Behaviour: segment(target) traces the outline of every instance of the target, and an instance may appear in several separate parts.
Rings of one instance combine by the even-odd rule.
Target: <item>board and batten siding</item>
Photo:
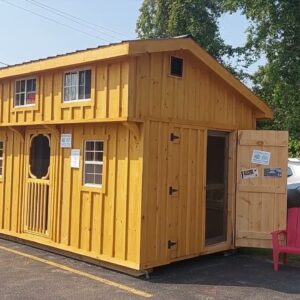
[[[61,198],[63,199],[60,216],[60,230],[58,242],[71,247],[93,252],[101,258],[101,256],[125,262],[129,261],[138,265],[140,241],[139,240],[141,192],[142,153],[141,143],[137,143],[130,131],[120,124],[104,125],[64,126],[61,131],[71,133],[74,138],[73,148],[80,149],[83,156],[83,141],[90,139],[102,139],[106,142],[104,161],[104,176],[102,190],[82,186],[83,162],[80,169],[70,169],[70,149],[65,149],[62,154],[63,168],[62,172],[64,180],[73,184],[63,184]]]
[[[0,232],[10,235],[21,233],[20,237],[27,238],[65,250],[71,251],[105,261],[133,268],[139,270],[140,256],[140,239],[142,172],[142,140],[137,140],[127,128],[119,123],[107,123],[103,124],[62,125],[58,133],[72,133],[72,147],[81,151],[80,169],[70,168],[70,157],[71,149],[62,149],[57,145],[58,153],[51,153],[52,173],[53,181],[52,185],[54,196],[49,209],[49,239],[29,236],[25,233],[22,218],[25,186],[24,162],[28,157],[22,155],[25,145],[18,136],[8,129],[0,129],[0,139],[4,138],[5,144],[4,173],[0,181]],[[102,188],[87,187],[82,184],[84,140],[104,140],[104,176]],[[54,131],[50,131],[51,135],[59,142]]]
[[[191,54],[183,51],[171,52],[150,53],[130,58],[129,93],[129,116],[134,119],[138,119],[150,118],[160,120],[171,120],[176,121],[189,122],[206,127],[230,129],[250,129],[255,128],[256,124],[255,115],[255,108],[250,106],[245,98],[228,85],[225,81],[210,70],[200,61]],[[174,56],[183,58],[183,78],[178,78],[170,75],[170,56]]]
[[[129,65],[127,60],[120,61],[102,62],[87,65],[75,66],[67,69],[63,69],[27,75],[23,77],[16,77],[0,79],[0,122],[1,126],[13,125],[44,124],[77,123],[101,121],[109,121],[122,119],[126,119],[128,115],[128,87]],[[91,99],[87,101],[74,101],[63,103],[63,88],[64,72],[89,68],[92,70],[91,94]],[[36,104],[33,106],[26,106],[14,107],[14,88],[16,79],[28,78],[29,77],[35,77],[37,81],[37,89]]]

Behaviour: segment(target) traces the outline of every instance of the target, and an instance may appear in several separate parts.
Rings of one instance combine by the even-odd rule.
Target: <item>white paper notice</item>
[[[72,146],[72,134],[61,134],[61,138],[60,143],[61,148],[71,148]]]
[[[251,158],[251,163],[265,165],[269,165],[270,161],[271,153],[269,152],[257,150],[253,150],[252,159]]]
[[[71,152],[71,168],[79,168],[80,166],[80,149],[72,149]]]

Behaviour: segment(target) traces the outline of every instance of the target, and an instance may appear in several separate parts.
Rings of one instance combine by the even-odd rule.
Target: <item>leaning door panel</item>
[[[236,246],[271,248],[271,231],[279,229],[285,229],[286,225],[286,212],[287,206],[286,195],[287,173],[287,157],[288,133],[276,131],[264,131],[247,130],[238,132],[237,163],[237,180],[236,203]],[[270,153],[270,160],[259,157],[255,164],[252,158],[254,150],[262,151]]]

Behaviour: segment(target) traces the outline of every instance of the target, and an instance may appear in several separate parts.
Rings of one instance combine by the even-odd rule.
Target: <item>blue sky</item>
[[[109,42],[117,42],[123,40],[136,38],[135,26],[142,0],[73,0],[0,0],[0,61],[9,64],[13,64],[58,54],[105,44]],[[226,42],[235,46],[242,45],[245,40],[245,36],[244,32],[247,26],[247,22],[244,17],[234,13],[234,15],[225,15],[220,21],[220,27],[222,36]],[[47,5],[63,11],[98,25],[92,30],[81,25],[67,20],[33,5],[33,3],[38,4]],[[11,4],[55,20],[56,21],[76,28],[96,37],[89,36],[35,15],[16,7],[12,6]]]

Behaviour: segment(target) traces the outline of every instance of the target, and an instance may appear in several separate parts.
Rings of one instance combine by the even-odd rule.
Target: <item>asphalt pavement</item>
[[[103,299],[115,300],[124,299],[198,299],[208,300],[217,299],[300,299],[300,266],[293,263],[283,266],[281,264],[279,272],[273,272],[271,257],[264,258],[238,253],[234,255],[226,256],[219,254],[204,256],[172,264],[154,269],[149,279],[143,278],[137,278],[41,250],[9,241],[0,239],[0,300],[70,299],[74,300]]]

